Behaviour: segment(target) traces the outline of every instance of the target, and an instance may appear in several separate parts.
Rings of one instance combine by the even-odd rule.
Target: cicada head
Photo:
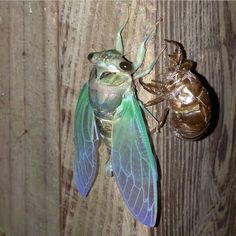
[[[157,61],[157,58],[151,63],[145,71],[141,72],[137,72],[142,65],[144,61],[146,52],[146,44],[156,27],[156,26],[161,20],[160,18],[155,25],[149,33],[144,39],[141,43],[137,50],[136,59],[132,62],[125,58],[123,41],[122,36],[122,32],[128,20],[128,14],[127,18],[124,24],[121,27],[120,26],[116,35],[115,49],[112,49],[99,52],[93,52],[88,55],[88,60],[93,63],[96,67],[97,73],[97,79],[101,79],[111,73],[119,73],[129,77],[131,76],[135,79],[148,75],[153,69]]]
[[[134,71],[135,67],[132,62],[131,62],[125,58],[124,53],[124,47],[123,42],[122,35],[121,35],[124,28],[128,21],[129,15],[128,13],[124,25],[120,26],[116,35],[115,48],[116,49],[112,49],[99,52],[93,52],[88,55],[88,60],[93,63],[96,67],[98,73],[98,77],[97,78],[101,79],[109,74],[114,73],[119,73],[129,77]]]
[[[112,50],[107,50],[99,52],[94,52],[89,54],[88,56],[88,60],[93,63],[96,67],[108,73],[124,73],[131,74],[133,71],[133,66],[132,62],[128,61],[120,52],[115,49],[110,49]]]

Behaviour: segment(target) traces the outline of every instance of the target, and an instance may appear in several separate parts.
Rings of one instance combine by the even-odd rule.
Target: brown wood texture
[[[232,236],[236,235],[236,192],[235,188],[236,174],[236,127],[235,123],[236,97],[235,59],[236,51],[236,3],[219,1],[109,1],[89,0],[87,1],[74,1],[42,2],[36,1],[0,2],[0,127],[0,235],[9,236],[53,235],[78,236],[121,236],[152,236],[156,235],[169,236]],[[100,163],[98,177],[88,197],[84,200],[74,188],[72,167],[74,158],[73,127],[75,105],[82,85],[88,78],[91,65],[87,59],[88,52],[114,48],[115,33],[126,17],[127,2],[130,6],[130,18],[123,34],[127,56],[132,60],[139,44],[160,16],[164,18],[149,43],[145,65],[149,64],[161,48],[165,38],[179,41],[184,45],[189,58],[197,62],[196,71],[203,76],[214,90],[210,89],[213,102],[213,121],[210,134],[201,141],[192,142],[180,140],[174,136],[167,124],[159,134],[152,136],[159,162],[161,176],[160,209],[160,221],[158,227],[150,229],[135,221],[129,213],[121,198],[114,180],[105,175],[106,150],[103,144],[100,149]],[[148,77],[147,81],[156,78],[161,80],[168,59],[167,54],[172,51],[169,47],[159,60],[154,72]],[[140,99],[148,101],[152,96],[138,87]],[[152,111],[158,116],[162,106],[159,106]],[[148,117],[150,128],[156,124]]]
[[[59,236],[59,231],[59,138],[58,67],[58,9],[56,3],[30,2],[23,1],[15,2],[10,1],[4,2],[0,1],[0,32],[1,36],[0,51],[0,133],[0,169],[0,235],[9,236],[52,235]]]

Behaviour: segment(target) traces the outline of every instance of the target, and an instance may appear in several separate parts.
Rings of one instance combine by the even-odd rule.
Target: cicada
[[[155,105],[165,100],[168,106],[163,113],[159,122],[158,129],[160,129],[165,123],[168,113],[170,113],[170,123],[174,131],[174,133],[177,137],[190,140],[196,140],[202,137],[208,129],[211,117],[211,104],[209,94],[208,92],[197,75],[191,71],[192,70],[194,62],[186,59],[186,53],[182,44],[172,40],[166,40],[166,42],[173,44],[176,46],[175,52],[169,55],[170,61],[170,65],[166,76],[164,82],[157,80],[153,80],[152,83],[144,83],[141,78],[140,81],[144,88],[151,93],[157,95],[157,97],[146,104],[146,106],[150,106]]]
[[[136,94],[134,81],[139,78],[147,76],[153,69],[158,59],[158,57],[148,66],[142,71],[138,70],[143,63],[146,51],[146,44],[152,32],[147,35],[138,48],[135,61],[131,62],[125,57],[122,36],[122,32],[127,22],[128,18],[125,23],[119,29],[116,35],[115,49],[93,52],[88,55],[88,59],[93,65],[89,79],[84,85],[80,93],[77,104],[75,114],[75,148],[74,177],[76,188],[83,197],[87,196],[96,178],[98,167],[98,148],[101,140],[105,142],[110,157],[106,164],[106,173],[110,176],[114,176],[121,195],[132,216],[142,223],[150,227],[154,227],[157,216],[157,186],[158,176],[155,156],[152,149],[142,111],[142,106]]]

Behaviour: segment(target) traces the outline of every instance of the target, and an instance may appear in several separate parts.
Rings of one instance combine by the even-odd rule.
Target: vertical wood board
[[[46,235],[59,235],[59,131],[58,72],[58,11],[56,2],[36,2],[24,1],[14,2],[0,2],[0,17],[1,39],[0,49],[1,53],[0,86],[1,101],[0,106],[1,115],[0,119],[1,141],[1,147],[0,164],[1,168],[0,177],[0,233],[7,236]]]

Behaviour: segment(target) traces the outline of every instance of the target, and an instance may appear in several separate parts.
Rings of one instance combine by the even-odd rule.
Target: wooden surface
[[[85,1],[33,2],[0,2],[0,30],[1,35],[0,50],[1,54],[0,61],[0,151],[0,235],[11,236],[52,235],[79,236],[109,236],[153,235],[170,236],[180,235],[187,236],[232,236],[236,234],[236,192],[235,188],[236,174],[236,127],[235,123],[236,97],[235,59],[236,51],[236,2],[192,1],[104,1]],[[114,47],[115,32],[126,16],[126,2],[130,2],[130,20],[123,34],[128,59],[133,59],[138,45],[160,16],[164,20],[157,28],[156,33],[148,45],[146,65],[151,62],[162,46],[164,38],[173,39],[183,43],[189,58],[197,62],[197,72],[208,81],[213,102],[213,121],[210,134],[203,140],[195,142],[182,141],[173,136],[168,125],[160,133],[153,137],[161,171],[161,213],[159,227],[150,229],[135,221],[128,212],[122,201],[113,178],[106,177],[104,166],[107,156],[104,145],[100,149],[100,166],[98,176],[90,194],[86,199],[81,198],[74,188],[72,166],[74,153],[73,138],[73,121],[75,106],[80,89],[88,77],[91,65],[86,59],[88,53]],[[150,75],[149,79],[157,78],[164,71],[168,50],[162,57],[154,72]],[[140,96],[145,102],[151,96],[138,88]],[[159,109],[154,108],[153,112],[159,115]],[[150,127],[155,125],[150,119]]]
[[[4,2],[0,1],[0,30],[1,34],[0,53],[0,134],[0,153],[0,236],[42,236],[46,235],[53,236],[59,236],[59,122],[58,83],[58,44],[57,3],[27,2],[22,1],[16,2]]]

